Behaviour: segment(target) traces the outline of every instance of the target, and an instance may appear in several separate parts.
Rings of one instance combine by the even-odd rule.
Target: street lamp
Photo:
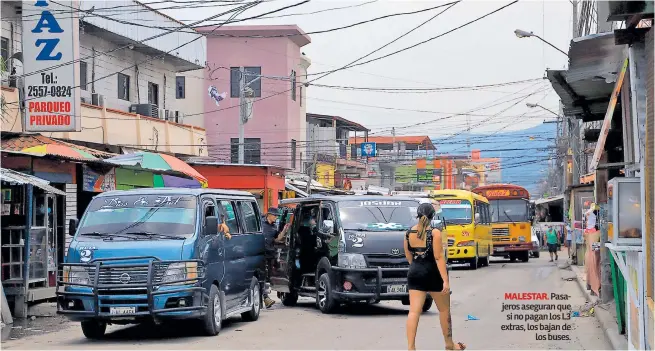
[[[535,37],[562,53],[568,57],[568,54],[542,38],[532,32],[528,32],[523,30],[517,29],[514,32],[517,37],[520,38]]]
[[[551,113],[559,118],[560,116],[560,115],[549,109],[538,104],[534,103],[526,103],[526,106],[529,108],[536,108],[538,107],[543,109]]]

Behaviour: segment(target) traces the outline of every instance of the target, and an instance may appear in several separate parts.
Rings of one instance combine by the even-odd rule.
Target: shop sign
[[[80,4],[76,1],[67,1],[60,3],[38,0],[23,3],[22,12],[22,46],[24,71],[27,75],[24,77],[25,105],[26,110],[23,125],[24,132],[61,132],[80,131],[80,90],[77,86],[79,79],[79,18],[70,14],[76,12]]]
[[[104,174],[99,173],[92,170],[87,166],[83,164],[83,190],[91,192],[104,192],[114,190],[116,190],[116,179],[115,170],[112,168],[111,170]]]

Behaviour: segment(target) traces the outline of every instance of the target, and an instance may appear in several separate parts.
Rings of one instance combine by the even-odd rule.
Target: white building
[[[70,11],[80,16],[80,27],[79,45],[80,49],[80,81],[82,102],[126,112],[135,112],[141,115],[165,119],[171,122],[191,124],[202,128],[202,103],[189,103],[189,90],[195,96],[202,86],[202,79],[183,78],[183,72],[196,71],[188,74],[202,77],[202,69],[206,63],[206,39],[192,29],[177,30],[184,24],[138,2],[129,0],[109,1],[81,0],[79,12]],[[2,31],[2,60],[8,63],[8,74],[15,67],[18,77],[23,73],[20,59],[8,59],[21,51],[21,40],[23,29],[22,1],[1,1]],[[3,74],[3,84],[8,81],[7,74]],[[149,104],[136,110],[134,105]],[[149,40],[145,40],[158,35],[162,36]],[[185,120],[184,115],[193,115]],[[35,24],[39,17],[34,15]]]

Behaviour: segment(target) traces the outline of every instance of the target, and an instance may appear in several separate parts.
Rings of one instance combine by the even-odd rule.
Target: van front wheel
[[[328,273],[323,273],[319,278],[317,285],[316,294],[316,302],[317,306],[322,313],[327,314],[331,313],[336,309],[337,303],[334,298],[332,294],[332,287]]]
[[[91,339],[101,339],[105,334],[107,325],[106,323],[93,320],[85,321],[81,322],[81,327],[84,334],[86,338]]]
[[[209,336],[213,336],[218,335],[222,327],[223,311],[223,305],[219,291],[217,285],[211,285],[209,296],[209,303],[207,307],[207,311],[203,321],[203,327],[205,334]]]

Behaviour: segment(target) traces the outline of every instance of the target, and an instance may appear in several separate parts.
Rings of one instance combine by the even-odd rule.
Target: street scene
[[[404,0],[147,0],[9,1],[1,1],[0,117],[0,282],[1,348],[11,350],[62,349],[228,349],[343,350],[464,349],[655,350],[655,174],[653,1],[557,0],[420,1]]]
[[[228,322],[219,336],[208,338],[182,323],[159,327],[146,326],[109,328],[106,339],[99,343],[86,340],[77,324],[65,323],[41,334],[3,343],[4,349],[115,349],[279,349],[291,348],[296,349],[404,349],[407,308],[398,302],[385,302],[373,305],[360,304],[346,307],[334,315],[323,315],[317,310],[314,301],[301,299],[296,307],[278,306],[263,312],[256,323],[244,322],[237,318]],[[506,291],[526,291],[526,286],[530,286],[530,291],[569,294],[573,310],[580,312],[590,308],[576,283],[569,280],[576,275],[569,269],[560,269],[543,257],[515,267],[503,260],[493,261],[488,270],[469,271],[464,268],[455,268],[451,273],[453,296],[452,302],[453,326],[455,337],[462,340],[472,349],[581,349],[600,350],[611,349],[611,345],[600,330],[600,325],[594,317],[572,317],[571,341],[535,341],[533,333],[500,330],[507,322],[501,309]],[[429,311],[422,316],[417,346],[421,349],[443,348],[436,311]],[[470,315],[478,320],[467,320]]]

